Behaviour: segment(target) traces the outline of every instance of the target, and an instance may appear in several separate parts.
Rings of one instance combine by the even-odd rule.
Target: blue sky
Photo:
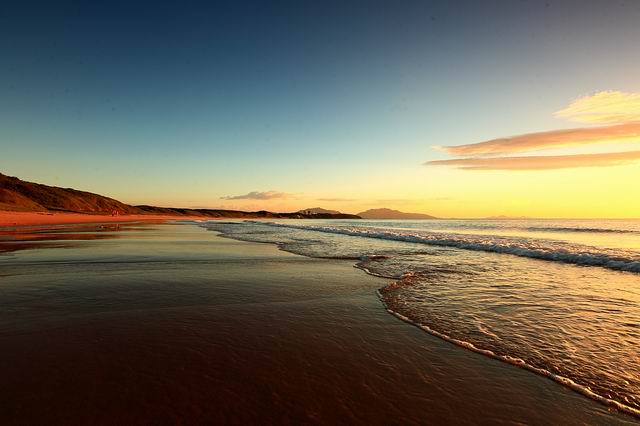
[[[0,122],[0,171],[28,180],[94,191],[133,203],[185,206],[261,207],[257,200],[234,204],[220,197],[259,191],[279,191],[299,197],[266,203],[266,207],[303,208],[320,198],[339,197],[361,200],[348,208],[357,209],[381,199],[425,200],[448,197],[438,186],[439,175],[421,164],[448,156],[432,146],[468,144],[498,137],[574,126],[552,114],[580,96],[603,90],[640,91],[638,44],[640,40],[640,4],[633,1],[504,1],[398,2],[164,2],[61,2],[54,5],[15,2],[5,7],[0,18]],[[396,183],[397,191],[387,187],[379,194],[362,183],[380,186],[382,181]],[[424,188],[407,193],[402,188]]]

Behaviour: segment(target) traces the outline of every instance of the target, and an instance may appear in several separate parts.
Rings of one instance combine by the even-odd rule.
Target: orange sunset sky
[[[219,5],[213,14],[195,8],[159,6],[152,20],[143,7],[128,6],[125,13],[89,4],[21,11],[18,6],[0,27],[3,65],[0,69],[0,145],[0,172],[26,180],[100,193],[133,204],[254,210],[290,211],[317,206],[352,213],[383,207],[444,217],[527,216],[531,217],[616,218],[640,217],[640,78],[640,3],[631,1],[565,1],[553,2],[407,2],[401,6],[376,1],[362,7],[333,4],[245,5]],[[92,18],[79,24],[76,13]]]

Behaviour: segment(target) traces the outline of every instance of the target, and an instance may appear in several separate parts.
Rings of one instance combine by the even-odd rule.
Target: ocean
[[[199,225],[233,239],[277,244],[282,250],[314,258],[351,259],[356,267],[369,274],[392,279],[392,283],[378,290],[381,302],[391,313],[433,335],[465,348],[547,377],[597,401],[631,414],[640,415],[640,248],[640,220],[423,220],[419,221],[347,220],[281,221],[209,221]]]

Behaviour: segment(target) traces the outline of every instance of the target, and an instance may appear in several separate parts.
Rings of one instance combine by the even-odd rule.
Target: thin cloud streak
[[[640,93],[628,93],[617,91],[604,91],[577,99],[568,106],[554,114],[557,117],[564,118],[576,122],[596,124],[609,124],[636,121],[640,121]]]
[[[445,151],[452,155],[461,156],[497,155],[573,146],[635,139],[640,140],[640,121],[600,127],[567,129],[533,133],[504,138],[495,139],[472,144],[442,147]]]
[[[549,156],[494,157],[470,158],[430,161],[423,164],[430,166],[452,166],[459,169],[468,170],[543,170],[586,167],[595,167],[616,166],[628,164],[640,160],[640,151],[628,151],[626,152]]]
[[[283,199],[292,198],[295,196],[293,194],[285,193],[284,192],[270,191],[262,192],[254,191],[246,194],[234,196],[229,196],[221,197],[221,199],[228,200],[262,200]]]

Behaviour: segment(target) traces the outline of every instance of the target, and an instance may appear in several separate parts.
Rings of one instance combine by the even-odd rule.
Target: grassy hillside
[[[17,178],[0,174],[0,209],[15,211],[60,211],[84,213],[105,214],[117,210],[122,213],[131,214],[141,213],[138,208],[120,202],[111,198],[88,192],[67,188],[63,188],[23,181]]]
[[[335,218],[346,219],[359,218],[358,216],[346,214],[319,213],[315,214],[289,213],[275,213],[266,211],[248,212],[231,210],[170,208],[143,205],[137,206],[128,205],[114,199],[93,193],[67,188],[62,188],[24,181],[18,178],[4,175],[0,173],[0,211],[69,212],[91,214],[111,214],[115,209],[121,214],[156,214],[178,216],[196,216],[206,218],[269,218],[328,219]]]

